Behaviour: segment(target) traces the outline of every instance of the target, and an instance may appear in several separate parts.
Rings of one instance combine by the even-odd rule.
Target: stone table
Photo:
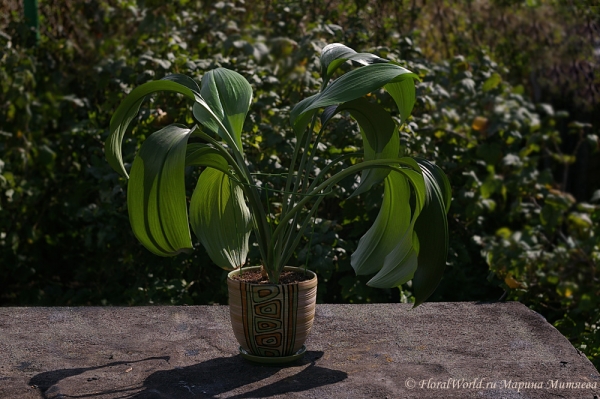
[[[555,398],[600,399],[600,375],[588,359],[541,316],[521,304],[509,303],[426,303],[415,309],[406,304],[318,305],[313,330],[306,344],[308,349],[304,358],[285,367],[256,365],[240,357],[230,325],[227,306],[197,306],[38,308],[0,308],[0,398],[343,398]]]

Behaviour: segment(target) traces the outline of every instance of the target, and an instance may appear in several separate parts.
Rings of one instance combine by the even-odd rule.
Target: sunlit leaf
[[[202,78],[200,93],[210,108],[226,129],[225,133],[206,109],[199,104],[195,104],[193,110],[194,115],[199,122],[222,137],[230,145],[242,151],[241,133],[246,115],[252,101],[252,88],[245,78],[236,72],[223,68],[217,68],[206,73]]]
[[[212,168],[207,168],[200,175],[190,203],[190,221],[193,231],[207,251],[211,259],[220,267],[227,270],[239,267],[245,263],[248,252],[248,244],[252,223],[250,211],[245,203],[242,189],[224,173]]]
[[[192,245],[189,231],[184,176],[185,157],[187,141],[192,130],[175,125],[170,125],[149,136],[143,144],[133,163],[128,186],[127,201],[131,226],[135,236],[149,251],[162,256],[171,256],[191,249]]]
[[[386,257],[405,237],[410,224],[411,216],[411,209],[409,205],[410,195],[410,186],[406,178],[400,174],[395,172],[389,174],[384,180],[384,195],[379,213],[372,226],[359,241],[358,247],[351,256],[351,264],[357,275],[365,275],[377,272],[383,267]],[[412,240],[412,235],[407,238]]]
[[[196,143],[188,144],[186,155],[186,166],[199,166],[210,167],[221,171],[224,173],[229,173],[229,165],[225,159],[216,149],[205,144]]]
[[[501,76],[497,73],[493,73],[484,83],[482,89],[485,92],[495,89],[501,82],[502,80]]]
[[[402,123],[406,122],[412,111],[416,101],[415,86],[414,79],[401,79],[403,80],[386,84],[385,88],[390,94],[394,100],[398,108]]]
[[[358,53],[354,50],[340,43],[332,43],[322,49],[320,60],[322,72],[321,71],[322,76],[327,78],[331,76],[340,65],[347,61],[352,60],[364,65],[380,60],[384,62],[387,62],[374,54],[366,53]]]
[[[128,175],[123,164],[122,153],[121,149],[123,138],[130,123],[137,114],[141,104],[148,95],[161,91],[174,92],[181,94],[197,103],[199,107],[208,107],[202,98],[199,93],[192,89],[194,86],[189,79],[181,78],[181,75],[169,75],[164,79],[145,83],[131,91],[127,97],[123,100],[113,115],[110,122],[110,133],[105,143],[105,156],[110,166],[121,175],[127,177]]]
[[[401,66],[390,63],[377,63],[364,66],[350,71],[346,73],[326,87],[322,92],[307,98],[298,103],[292,110],[291,115],[291,122],[296,135],[300,138],[302,137],[310,119],[315,110],[319,108],[342,103],[354,100],[378,89],[389,83],[393,83],[400,82],[405,79],[415,79],[419,77]]]

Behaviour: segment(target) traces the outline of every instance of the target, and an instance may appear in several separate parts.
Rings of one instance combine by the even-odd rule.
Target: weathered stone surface
[[[427,303],[415,309],[401,304],[361,305],[318,305],[315,325],[307,343],[308,351],[303,359],[286,367],[271,367],[252,364],[239,357],[229,321],[228,308],[224,306],[187,307],[75,308],[0,308],[0,398],[263,398],[482,398],[486,399],[539,398],[600,398],[600,375],[590,362],[538,314],[517,303]]]

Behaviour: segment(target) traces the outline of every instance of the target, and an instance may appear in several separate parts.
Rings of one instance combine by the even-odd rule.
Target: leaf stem
[[[278,237],[281,232],[280,230],[285,228],[292,217],[295,217],[299,211],[306,203],[320,192],[332,185],[337,183],[343,179],[365,169],[380,168],[388,168],[404,174],[405,170],[397,165],[402,165],[414,168],[413,162],[407,162],[405,159],[399,158],[397,159],[385,159],[365,161],[347,168],[335,174],[314,188],[280,219],[279,224],[273,233],[273,237]],[[281,255],[283,259],[289,259],[288,253],[292,253],[294,246],[286,248],[286,253]],[[312,208],[311,212],[313,212],[315,207]]]

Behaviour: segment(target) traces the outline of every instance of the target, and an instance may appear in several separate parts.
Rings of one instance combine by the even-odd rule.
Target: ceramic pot
[[[312,326],[315,312],[317,284],[317,275],[310,271],[305,271],[313,278],[298,283],[288,284],[254,284],[232,279],[231,276],[239,274],[239,269],[229,273],[227,281],[228,286],[230,314],[234,334],[242,349],[250,355],[264,357],[288,357],[298,353],[302,348]],[[286,267],[283,269],[304,272],[304,268]],[[245,270],[259,270],[260,266],[242,269]]]

